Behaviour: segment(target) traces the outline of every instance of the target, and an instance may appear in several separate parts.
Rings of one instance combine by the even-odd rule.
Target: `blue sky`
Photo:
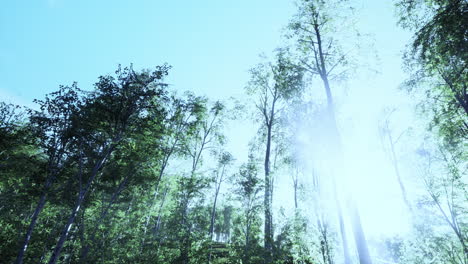
[[[0,94],[5,99],[27,104],[34,98],[42,98],[44,94],[56,90],[59,84],[69,84],[76,80],[81,88],[89,89],[99,75],[113,72],[118,64],[126,65],[133,63],[136,69],[147,68],[166,62],[173,66],[169,80],[178,90],[191,90],[217,98],[227,95],[240,94],[248,77],[247,70],[258,61],[258,53],[271,51],[280,44],[280,30],[287,22],[294,10],[294,5],[289,1],[254,0],[224,1],[215,0],[197,1],[180,0],[168,1],[139,0],[135,1],[96,1],[45,0],[41,1],[4,1],[0,10]]]
[[[18,1],[6,0],[0,10],[0,93],[1,99],[29,105],[34,98],[42,98],[44,94],[56,90],[60,84],[70,84],[76,80],[82,89],[90,89],[99,75],[112,73],[118,64],[126,65],[133,63],[136,69],[147,68],[166,62],[173,66],[168,81],[180,90],[190,90],[216,98],[225,98],[232,95],[240,96],[248,79],[247,70],[259,61],[258,55],[263,52],[269,53],[281,44],[281,30],[296,10],[292,0],[240,0],[236,1],[214,0],[189,1],[185,0],[160,1],[156,0],[112,1],[85,0],[77,1],[66,0]],[[362,31],[374,34],[377,52],[381,59],[381,70],[388,86],[397,86],[401,76],[399,51],[404,43],[405,34],[396,27],[392,2],[363,0],[356,5],[360,10],[360,23]]]

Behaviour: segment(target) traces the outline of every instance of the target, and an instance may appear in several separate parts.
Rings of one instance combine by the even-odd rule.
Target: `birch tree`
[[[262,122],[261,130],[264,137],[265,150],[264,155],[264,218],[264,233],[265,263],[271,263],[273,256],[273,232],[272,197],[272,175],[271,166],[272,144],[274,130],[278,123],[279,118],[287,100],[299,92],[302,87],[302,78],[303,74],[301,69],[294,65],[285,50],[279,50],[276,55],[276,61],[273,63],[268,63],[260,64],[251,70],[251,78],[247,90],[250,94],[256,96],[256,108]]]
[[[340,41],[339,23],[344,23],[343,18],[344,14],[339,12],[343,10],[342,6],[348,6],[348,1],[344,0],[331,1],[315,0],[303,0],[298,3],[299,10],[298,14],[293,18],[289,25],[290,36],[296,43],[296,47],[300,58],[300,66],[312,77],[317,76],[320,78],[326,97],[326,117],[322,128],[330,134],[327,138],[329,147],[331,151],[327,151],[329,160],[341,155],[341,139],[338,131],[334,99],[331,81],[345,78],[351,69],[349,66],[349,51],[344,50],[344,45]],[[371,261],[365,237],[359,217],[356,205],[347,206],[352,209],[350,214],[360,261],[361,264],[371,263]],[[334,182],[333,187],[335,194],[336,205],[343,247],[343,254],[346,264],[352,263],[348,248],[343,214],[336,192],[336,182]],[[329,164],[329,166],[340,167],[342,164]]]

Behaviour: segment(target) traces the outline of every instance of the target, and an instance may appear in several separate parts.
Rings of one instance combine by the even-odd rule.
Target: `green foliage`
[[[429,219],[425,222],[418,222],[416,228],[418,237],[403,245],[405,252],[401,254],[402,263],[425,263],[428,259],[433,263],[468,263],[467,236],[466,238],[467,222],[463,219],[467,219],[466,179],[468,120],[467,68],[466,63],[468,58],[467,41],[468,6],[466,1],[436,0],[432,1],[402,0],[397,3],[400,14],[400,25],[415,32],[410,48],[407,52],[405,60],[412,75],[405,85],[411,91],[424,91],[424,97],[420,104],[420,108],[425,116],[429,118],[429,131],[434,132],[435,138],[431,145],[436,147],[419,150],[424,169],[422,173],[427,195],[422,198],[420,205],[429,214],[436,215],[437,219]]]
[[[400,13],[400,25],[415,32],[411,47],[406,54],[406,63],[412,74],[411,79],[407,81],[405,86],[411,90],[420,90],[425,91],[426,100],[421,103],[423,113],[432,116],[432,121],[429,128],[436,132],[443,139],[446,147],[454,149],[461,147],[466,148],[466,143],[468,132],[468,100],[467,87],[468,79],[466,62],[468,58],[467,26],[468,22],[468,4],[464,1],[447,1],[443,0],[437,1],[401,0],[397,3]]]

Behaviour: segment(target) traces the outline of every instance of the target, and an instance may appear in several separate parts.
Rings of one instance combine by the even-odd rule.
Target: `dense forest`
[[[377,127],[390,167],[386,167],[397,186],[401,210],[409,220],[409,230],[380,236],[369,235],[359,193],[349,186],[360,186],[360,190],[371,188],[357,178],[359,167],[350,160],[349,140],[338,101],[347,101],[340,88],[366,66],[359,64],[359,51],[366,39],[353,24],[354,9],[351,2],[344,0],[299,0],[297,4],[297,12],[284,27],[283,46],[277,48],[271,56],[262,56],[257,65],[252,65],[244,91],[245,97],[220,101],[175,89],[166,82],[171,70],[170,63],[157,62],[144,70],[135,70],[132,65],[118,66],[114,74],[100,76],[92,87],[80,87],[78,83],[63,86],[35,101],[36,107],[19,106],[8,102],[0,102],[0,263],[155,263],[312,264],[447,263],[468,264],[468,93],[468,4],[466,0],[398,0],[394,4],[399,23],[394,26],[410,31],[413,37],[400,61],[410,78],[402,80],[400,89],[414,102],[418,123],[415,128],[401,127],[392,115],[397,109],[388,110]],[[248,144],[249,150],[245,157],[238,157],[227,147],[229,124],[240,126],[249,122],[255,124],[253,136],[238,144]],[[390,228],[380,222],[379,229]],[[374,178],[378,181],[380,174],[375,172]]]

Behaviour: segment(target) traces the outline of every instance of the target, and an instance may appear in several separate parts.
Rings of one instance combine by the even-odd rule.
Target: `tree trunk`
[[[75,220],[76,216],[80,209],[88,191],[92,184],[99,171],[108,157],[114,149],[114,146],[110,146],[104,155],[94,167],[86,185],[84,189],[80,190],[77,202],[61,234],[56,246],[53,251],[48,263],[51,264],[55,264],[59,257],[64,244],[67,239],[71,227]]]
[[[407,197],[407,194],[406,189],[401,178],[397,159],[394,147],[395,142],[393,140],[391,133],[389,129],[388,122],[386,126],[386,131],[387,133],[390,146],[392,161],[393,166],[395,171],[402,195],[403,200],[406,205],[410,211],[411,213],[412,211],[412,207]]]
[[[298,199],[297,195],[298,191],[298,174],[297,169],[294,176],[293,174],[293,180],[294,196],[294,201],[295,211],[297,211],[298,207]]]
[[[251,225],[249,215],[249,213],[247,213],[246,216],[246,233],[244,250],[244,254],[243,259],[245,263],[249,263],[249,259],[250,257],[249,253],[250,241],[250,233]]]
[[[349,249],[347,239],[346,233],[343,216],[342,210],[336,194],[336,188],[334,193],[338,214],[341,238],[342,240],[343,249],[344,263],[347,264],[351,264],[351,258],[349,253]]]
[[[31,236],[37,222],[38,217],[40,213],[44,207],[46,203],[46,193],[43,193],[41,197],[31,218],[31,221],[27,231],[26,234],[25,238],[22,244],[16,260],[15,263],[18,264],[22,264],[23,262],[24,255],[30,242]]]
[[[153,234],[156,236],[158,233],[160,228],[162,215],[162,210],[164,206],[168,191],[168,188],[166,188],[163,194],[163,197],[159,206],[158,212],[158,216],[155,225],[153,229]]]
[[[176,140],[169,150],[165,155],[162,162],[161,168],[158,175],[154,193],[153,197],[150,201],[149,206],[148,204],[149,211],[148,215],[146,218],[146,223],[145,221],[143,236],[141,244],[141,249],[143,249],[143,245],[145,242],[145,237],[148,227],[149,224],[151,220],[151,213],[153,210],[156,199],[159,192],[159,187],[161,183],[161,181],[164,175],[165,170],[168,165],[170,157],[171,157],[176,145],[178,141]]]
[[[341,152],[340,139],[336,122],[333,99],[328,78],[329,73],[326,68],[325,57],[323,52],[320,28],[318,23],[314,23],[314,29],[317,39],[319,65],[319,73],[324,85],[325,91],[326,91],[329,121],[331,125],[330,130],[331,128],[335,142],[330,142],[336,146],[336,152]],[[370,264],[371,262],[363,229],[360,220],[359,214],[356,206],[352,203],[353,209],[351,213],[352,217],[352,227],[355,238],[361,264]],[[343,242],[345,263],[350,263],[349,254],[347,247],[347,242],[344,227],[342,212],[340,207],[338,207],[338,211],[341,233]],[[336,191],[335,189],[335,198],[338,202]]]
[[[217,200],[219,193],[221,184],[223,179],[225,167],[225,165],[224,164],[221,174],[217,183],[214,200],[212,208],[210,224],[210,247],[208,259],[210,264],[211,262],[212,252],[212,248],[214,229],[216,213],[216,208]]]
[[[50,189],[56,178],[57,173],[58,169],[51,171],[44,187],[43,193],[41,196],[32,216],[31,217],[31,221],[22,244],[16,260],[14,264],[22,264],[23,262],[24,256],[28,246],[31,239],[32,233],[37,223],[38,217],[45,205],[47,201],[47,194],[50,190]]]
[[[267,143],[265,155],[265,161],[264,165],[265,175],[265,186],[264,207],[265,213],[264,236],[264,245],[266,252],[265,263],[271,263],[272,261],[273,241],[272,226],[271,199],[271,195],[270,190],[271,192],[270,160],[271,147],[272,127],[272,121],[271,119],[267,127]]]
[[[77,203],[74,208],[63,231],[62,232],[58,242],[50,258],[48,263],[51,264],[55,264],[57,261],[60,255],[60,253],[71,229],[73,223],[74,223],[77,213],[78,213],[83,201],[84,197],[81,193]]]
[[[210,238],[212,242],[214,232],[214,228],[216,213],[216,207],[219,190],[219,186],[216,191],[214,200],[212,208],[210,224]]]
[[[123,181],[119,184],[118,188],[114,192],[108,204],[104,210],[101,214],[97,222],[100,223],[104,222],[112,206],[117,199],[117,198],[122,191],[125,187],[129,179],[130,174],[127,174]],[[80,259],[80,263],[85,263],[88,255],[89,254],[90,246],[95,242],[96,230],[94,230],[94,231],[90,237],[89,242],[89,243],[84,244],[81,255]]]
[[[368,249],[367,243],[362,227],[359,213],[358,209],[353,201],[350,198],[349,203],[349,209],[351,212],[351,220],[352,222],[355,241],[358,251],[359,259],[361,264],[372,264],[372,263]]]
[[[187,227],[188,223],[188,197],[187,199],[183,204],[182,221],[182,229],[186,229],[182,238],[182,247],[180,255],[180,263],[185,264],[187,264],[189,260],[189,256],[190,242],[190,227]]]

